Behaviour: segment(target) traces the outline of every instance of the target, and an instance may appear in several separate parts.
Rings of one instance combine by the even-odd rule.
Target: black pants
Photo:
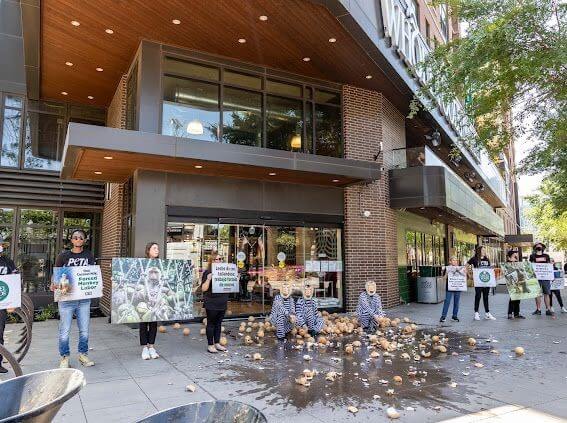
[[[552,306],[553,296],[554,293],[556,297],[560,307],[563,308],[564,305],[563,302],[561,294],[561,290],[551,290],[550,299],[550,306]]]
[[[489,305],[488,300],[489,302],[490,287],[475,287],[475,292],[474,311],[477,312],[479,311],[480,299],[482,294],[483,299],[483,303],[485,311],[487,314],[489,311]]]
[[[226,310],[216,310],[206,309],[207,322],[206,329],[206,333],[208,345],[213,345],[220,342],[222,323]]]
[[[144,346],[149,345],[153,345],[155,342],[157,331],[157,322],[141,322],[139,325],[139,329],[140,345]]]
[[[0,344],[4,345],[4,332],[7,319],[7,311],[5,310],[0,310]],[[0,357],[0,366],[1,368],[3,358],[1,354]]]
[[[518,317],[520,313],[520,300],[511,300],[510,298],[508,308],[508,315],[512,315],[512,314],[516,317]]]

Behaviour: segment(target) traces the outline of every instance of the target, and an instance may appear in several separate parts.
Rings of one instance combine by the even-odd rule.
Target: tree
[[[465,113],[476,124],[478,138],[468,141],[484,147],[496,157],[509,143],[511,138],[525,137],[537,140],[537,144],[522,162],[518,170],[526,174],[545,173],[554,189],[548,200],[557,212],[567,211],[567,83],[567,40],[566,27],[567,4],[555,0],[452,0],[444,1],[434,0],[434,3],[447,3],[454,14],[468,25],[466,36],[437,47],[421,65],[428,69],[432,76],[418,97],[425,108],[430,106],[424,99],[433,91],[444,100],[456,98],[465,99]],[[512,119],[505,119],[512,112]]]

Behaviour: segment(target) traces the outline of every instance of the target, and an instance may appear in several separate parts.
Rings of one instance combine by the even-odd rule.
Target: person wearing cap
[[[13,261],[8,257],[3,254],[4,250],[3,240],[0,238],[0,275],[6,275],[10,274],[19,273]],[[0,344],[4,346],[4,332],[7,319],[7,313],[13,310],[4,310],[0,310]],[[0,373],[6,373],[9,371],[3,367],[2,364],[3,357],[0,354]]]
[[[533,252],[530,256],[529,261],[533,263],[551,263],[550,256],[544,252],[546,248],[545,244],[541,242],[536,242],[533,247]],[[541,287],[543,293],[544,301],[546,308],[546,316],[554,316],[554,313],[551,309],[550,295],[551,293],[551,280],[538,280]],[[531,315],[541,315],[541,297],[536,297],[535,301],[536,303],[536,309]]]

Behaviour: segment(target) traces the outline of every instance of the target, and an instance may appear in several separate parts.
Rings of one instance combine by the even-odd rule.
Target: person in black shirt
[[[551,263],[551,260],[548,254],[544,253],[546,246],[540,242],[536,242],[533,247],[533,251],[529,258],[529,261],[535,263]],[[551,289],[551,280],[538,280],[543,293],[544,301],[546,308],[546,315],[554,317],[554,313],[551,309],[551,303],[550,299]],[[531,315],[541,315],[541,297],[536,297],[535,301],[536,303],[536,309]]]
[[[204,307],[206,311],[207,320],[206,329],[206,333],[208,344],[208,352],[212,353],[216,353],[220,351],[226,351],[226,348],[220,344],[222,322],[227,308],[228,298],[228,294],[220,293],[212,293],[212,266],[213,262],[218,263],[222,263],[222,257],[215,252],[209,257],[207,269],[203,272],[201,285],[201,289],[203,293],[204,301]]]
[[[139,325],[139,334],[140,344],[143,348],[142,353],[142,359],[146,360],[159,358],[159,355],[156,351],[154,346],[157,333],[157,322],[141,322]],[[159,245],[155,242],[151,242],[146,245],[145,252],[146,259],[155,259],[159,258]]]
[[[94,363],[88,356],[89,325],[90,319],[90,299],[83,299],[81,300],[59,301],[58,306],[60,318],[59,329],[59,340],[60,368],[68,368],[70,351],[69,344],[69,337],[74,313],[77,318],[77,323],[79,330],[78,359],[81,364],[86,367],[94,366]],[[84,231],[79,229],[72,232],[71,242],[73,246],[71,250],[67,250],[59,254],[55,263],[55,267],[87,266],[96,264],[93,253],[83,248],[86,239],[86,235]],[[54,291],[60,288],[57,283],[51,283],[51,290]]]
[[[551,309],[554,313],[553,304],[553,295],[555,295],[559,304],[561,314],[562,313],[567,313],[567,308],[564,307],[564,305],[560,289],[553,289],[551,290],[550,299],[550,303]],[[555,278],[561,278],[562,281],[563,279],[561,275],[560,266],[560,264],[559,263],[555,263],[553,259],[551,259],[551,262],[554,266],[554,274]]]
[[[514,300],[510,299],[508,307],[508,319],[525,319],[525,317],[520,314],[520,300]],[[507,253],[507,262],[518,262],[518,252],[510,249]]]
[[[3,255],[4,247],[2,244],[2,240],[0,238],[0,275],[6,275],[10,274],[17,273],[17,269],[13,261],[9,258]],[[7,319],[7,314],[13,310],[0,310],[0,344],[4,346],[4,332]],[[2,366],[3,356],[0,354],[0,373],[6,373],[9,371]]]
[[[479,309],[481,295],[483,298],[483,303],[485,311],[485,320],[496,320],[494,316],[489,311],[489,301],[490,287],[475,287],[474,320],[480,320]],[[475,249],[475,256],[470,259],[467,264],[474,268],[490,267],[491,265],[489,258],[486,255],[484,247],[478,245]],[[472,269],[469,273],[472,274]]]

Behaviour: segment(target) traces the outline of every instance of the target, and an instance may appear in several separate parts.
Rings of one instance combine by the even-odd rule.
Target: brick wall
[[[374,156],[380,149],[380,142],[383,143],[384,152],[378,160],[386,167],[383,178],[367,186],[361,185],[346,188],[344,198],[345,223],[344,234],[345,240],[346,310],[353,311],[356,307],[359,294],[364,288],[365,282],[370,279],[375,280],[384,305],[391,308],[400,302],[397,269],[397,241],[396,212],[389,207],[389,188],[387,172],[389,153],[393,148],[405,147],[405,129],[404,116],[397,111],[381,93],[344,85],[343,95],[345,158],[372,161]],[[370,211],[370,217],[363,217],[364,210]]]
[[[103,259],[101,261],[101,268],[103,279],[103,296],[100,301],[100,305],[102,310],[106,315],[110,314],[111,283],[110,279],[111,275],[111,258],[120,256],[123,207],[123,195],[124,191],[123,184],[112,183],[107,185],[107,193],[103,213],[102,222],[101,255]],[[126,76],[123,76],[118,85],[112,101],[108,109],[107,116],[107,126],[117,128],[125,129],[126,105]]]

